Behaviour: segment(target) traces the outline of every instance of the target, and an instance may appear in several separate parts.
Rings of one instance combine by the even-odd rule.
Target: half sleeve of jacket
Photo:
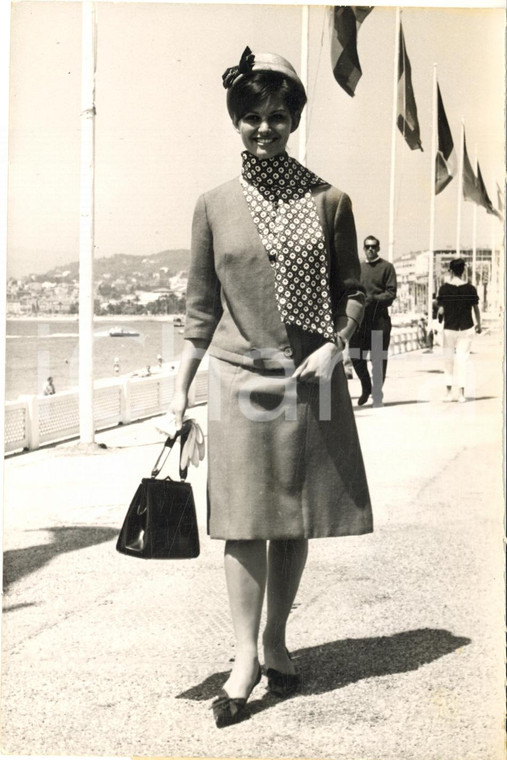
[[[334,249],[331,253],[330,282],[333,305],[335,328],[338,329],[346,317],[351,317],[359,326],[363,318],[365,299],[364,287],[360,284],[360,266],[357,248],[357,237],[351,201],[348,195],[342,193],[336,209],[334,220],[333,243]]]
[[[220,291],[220,285],[215,269],[212,231],[209,223],[204,196],[199,196],[193,216],[191,246],[191,257],[186,299],[186,311],[185,338],[205,340],[209,345],[222,314]]]

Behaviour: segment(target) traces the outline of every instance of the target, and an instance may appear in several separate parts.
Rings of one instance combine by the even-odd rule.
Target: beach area
[[[21,395],[40,394],[47,377],[52,376],[56,391],[68,390],[79,384],[79,319],[72,315],[47,315],[43,317],[8,317],[6,321],[5,338],[6,367],[5,388],[5,400],[14,400]],[[121,376],[130,376],[135,373],[159,370],[159,363],[165,365],[177,360],[181,352],[183,341],[182,326],[173,323],[174,315],[147,317],[125,315],[94,318],[94,379],[99,380]],[[129,332],[138,334],[112,337],[109,331],[127,324]]]
[[[77,315],[52,314],[41,316],[28,315],[7,317],[5,334],[6,342],[6,360],[5,401],[15,400],[21,395],[40,394],[48,377],[52,376],[56,392],[77,387],[79,380],[79,319]],[[94,316],[94,377],[96,381],[142,374],[159,370],[159,362],[166,369],[179,360],[183,345],[183,328],[184,316],[180,314],[146,316],[128,315]],[[422,314],[409,313],[392,314],[393,331],[415,328]],[[122,328],[138,335],[110,337],[110,331]]]

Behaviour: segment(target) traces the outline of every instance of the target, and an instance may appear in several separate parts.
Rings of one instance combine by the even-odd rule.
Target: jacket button
[[[292,357],[293,355],[293,351],[291,347],[285,347],[283,350],[284,355],[287,357]]]

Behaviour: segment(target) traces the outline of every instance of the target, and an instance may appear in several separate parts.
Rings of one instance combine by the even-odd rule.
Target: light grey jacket
[[[206,342],[212,355],[243,366],[260,366],[255,357],[268,352],[271,356],[261,361],[264,368],[278,367],[283,358],[291,355],[289,336],[276,305],[274,273],[243,194],[240,181],[236,178],[200,196],[197,202],[192,226],[191,261],[187,293],[187,308],[185,338],[200,339]],[[355,225],[349,196],[327,184],[316,188],[312,191],[325,236],[333,311],[336,325],[349,315],[360,324],[364,309],[364,290],[359,283],[360,273]]]

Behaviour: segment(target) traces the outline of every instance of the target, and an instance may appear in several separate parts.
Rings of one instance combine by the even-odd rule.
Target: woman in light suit
[[[298,690],[301,681],[286,646],[286,625],[306,561],[309,538],[354,535],[372,532],[372,514],[363,462],[342,362],[342,350],[362,319],[364,295],[360,284],[355,228],[350,198],[288,156],[286,148],[290,135],[297,129],[307,95],[292,65],[280,56],[268,53],[255,55],[247,47],[238,66],[230,67],[223,76],[229,114],[244,146],[240,176],[200,196],[194,213],[184,346],[171,407],[179,429],[187,405],[189,388],[205,350],[210,354],[208,432],[208,532],[212,538],[225,540],[225,574],[236,644],[234,666],[212,708],[218,728],[246,718],[246,700],[262,677],[258,654],[258,638],[263,600],[267,596],[267,620],[263,635],[263,659],[270,691],[284,698]]]

